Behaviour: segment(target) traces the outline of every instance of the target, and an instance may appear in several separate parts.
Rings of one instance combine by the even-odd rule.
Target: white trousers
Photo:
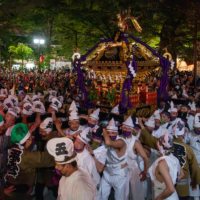
[[[100,187],[100,200],[108,200],[110,194],[112,186],[115,192],[115,200],[126,200],[128,199],[129,189],[129,181],[128,170],[126,166],[125,168],[121,169],[120,173],[117,175],[110,175],[105,171],[104,170],[103,176],[101,180]]]

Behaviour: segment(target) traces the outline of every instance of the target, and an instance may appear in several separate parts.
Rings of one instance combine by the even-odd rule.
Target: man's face
[[[173,117],[177,117],[178,113],[176,112],[170,112],[170,115]]]
[[[200,113],[200,108],[196,107],[196,113]]]
[[[195,116],[196,112],[197,111],[192,110],[190,110],[190,113],[193,113]]]
[[[78,138],[77,137],[74,143],[74,147],[77,149],[83,149],[85,144],[83,143],[85,142],[83,142]]]
[[[107,131],[108,135],[111,136],[116,136],[120,133],[117,132]]]
[[[8,123],[8,121],[13,121],[15,118],[16,117],[11,114],[7,112],[5,119]]]
[[[167,123],[169,120],[170,120],[168,116],[164,114],[161,114],[161,118],[165,119]]]
[[[94,119],[90,117],[89,116],[88,121],[89,123],[93,125],[95,125],[99,122]]]
[[[60,171],[62,175],[66,175],[67,176],[69,168],[69,165],[67,164],[63,165],[61,164],[57,164],[59,163],[55,162],[55,169],[59,170]]]
[[[155,126],[160,126],[161,123],[160,120],[156,119],[155,120]]]
[[[195,99],[193,96],[189,96],[188,99],[192,101],[196,100]]]
[[[188,108],[184,106],[181,107],[181,112],[188,112]]]
[[[122,130],[125,131],[131,131],[132,133],[133,129],[131,127],[123,126],[122,126]]]
[[[80,122],[78,121],[70,121],[69,124],[71,130],[74,131],[78,130]]]
[[[48,133],[44,130],[40,128],[39,129],[39,134],[41,135],[42,139],[46,140],[48,136]]]
[[[148,132],[150,131],[150,132],[154,130],[154,128],[149,126],[147,126],[145,127]]]

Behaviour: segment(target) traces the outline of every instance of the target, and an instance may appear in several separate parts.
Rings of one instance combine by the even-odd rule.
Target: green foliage
[[[115,89],[111,88],[113,89],[109,90],[108,94],[107,92],[107,97],[110,102],[113,103],[116,99],[116,93]]]
[[[17,47],[13,46],[10,46],[9,48],[9,52],[10,54],[14,54],[15,58],[23,60],[22,61],[22,69],[23,67],[23,62],[24,60],[28,60],[30,55],[33,53],[33,50],[27,46],[23,44],[18,44]]]
[[[95,102],[99,97],[97,90],[90,90],[89,92],[89,96],[87,97],[91,100],[89,101]]]

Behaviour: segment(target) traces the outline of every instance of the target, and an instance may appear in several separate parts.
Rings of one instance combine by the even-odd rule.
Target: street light
[[[38,67],[38,71],[40,71],[40,44],[44,44],[45,42],[45,40],[41,39],[34,39],[34,43],[37,44],[38,44],[39,60]]]

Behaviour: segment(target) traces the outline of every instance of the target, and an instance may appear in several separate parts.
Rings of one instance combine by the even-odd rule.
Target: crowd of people
[[[83,104],[82,99],[78,97],[75,87],[77,79],[77,73],[70,73],[70,69],[63,69],[58,72],[54,72],[48,69],[45,73],[38,74],[31,72],[4,75],[0,77],[0,199],[32,199],[41,200],[45,199],[45,190],[51,190],[54,197],[60,200],[106,200],[110,199],[121,200],[186,200],[190,198],[199,200],[200,194],[200,109],[200,85],[198,80],[196,88],[192,72],[180,72],[176,70],[168,74],[169,80],[168,87],[169,99],[165,100],[161,97],[158,101],[158,109],[149,118],[142,118],[135,115],[130,116],[126,113],[122,115],[118,104],[107,113],[102,113],[100,109],[93,109],[85,114],[81,108]],[[147,76],[146,80],[153,89],[159,88],[162,77],[161,73],[153,72]],[[99,78],[91,75],[89,79],[84,71],[85,82],[88,87],[94,87],[93,83]]]

